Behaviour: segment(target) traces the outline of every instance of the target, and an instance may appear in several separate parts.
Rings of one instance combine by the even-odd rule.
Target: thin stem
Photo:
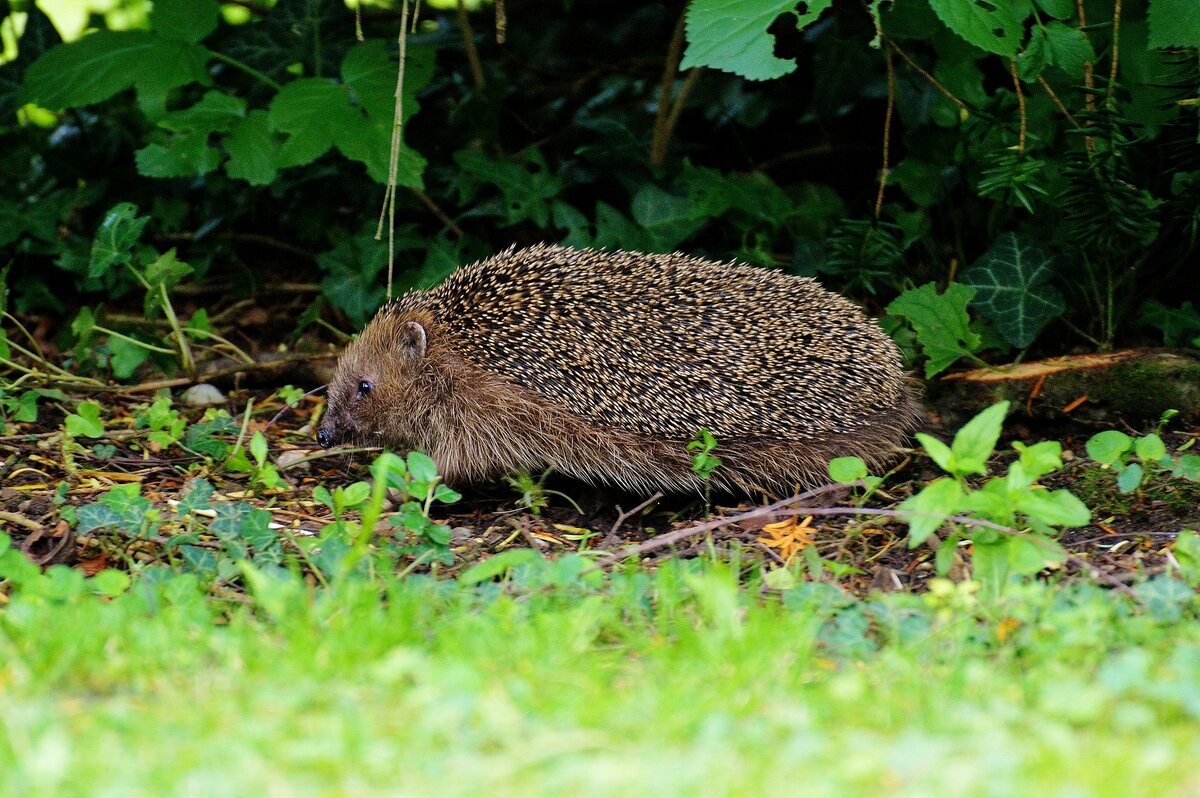
[[[658,104],[653,130],[651,154],[651,164],[660,165],[665,159],[669,137],[667,133],[667,121],[671,105],[671,91],[677,77],[686,27],[686,10],[679,17],[670,41],[660,82]]]
[[[464,46],[475,89],[481,93],[486,87],[486,83],[477,49],[475,44],[473,31],[465,5],[464,0],[457,0],[457,11],[456,20],[464,42]]]
[[[1014,87],[1018,102],[1019,114],[1019,130],[1018,147],[1017,151],[1019,155],[1024,153],[1026,146],[1027,123],[1026,102],[1018,72],[1016,58],[1010,59],[1010,69]]]
[[[183,369],[190,376],[195,377],[195,363],[191,351],[170,301],[165,283],[159,283],[160,294],[163,310],[169,322],[176,340]]]
[[[125,334],[98,325],[94,325],[94,329],[111,337],[123,340],[146,350],[164,354],[173,355],[177,354],[176,350],[160,347],[144,342]]]
[[[264,83],[276,91],[282,90],[283,86],[279,83],[268,76],[264,73],[245,64],[240,61],[218,51],[213,50],[208,52],[211,57],[247,74]]]
[[[882,164],[880,174],[879,185],[874,210],[874,215],[876,220],[880,219],[882,210],[884,195],[890,172],[890,140],[892,123],[895,106],[895,75],[891,44],[884,44],[885,60],[888,81],[887,100],[883,130],[882,153]]]

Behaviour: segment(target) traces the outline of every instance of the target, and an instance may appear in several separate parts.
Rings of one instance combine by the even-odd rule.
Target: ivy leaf
[[[973,354],[981,345],[981,338],[970,329],[966,307],[975,294],[975,288],[959,283],[952,283],[943,294],[938,295],[933,283],[906,291],[887,306],[887,313],[906,318],[912,326],[924,353],[929,358],[925,366],[925,376],[930,377],[944,370],[961,357]]]
[[[705,218],[697,215],[692,203],[686,198],[675,196],[652,184],[645,184],[634,196],[630,208],[633,219],[655,238],[657,246],[653,249],[659,252],[672,252],[684,241],[705,225]]]
[[[146,268],[144,278],[150,287],[146,292],[143,303],[143,311],[146,318],[154,318],[162,307],[162,288],[169,292],[183,279],[193,273],[192,267],[186,263],[178,260],[176,256],[176,250],[172,248],[160,256]]]
[[[196,44],[216,29],[219,11],[216,0],[155,0],[151,17],[152,28],[157,33],[169,38],[177,39]]]
[[[774,38],[767,30],[780,15],[796,16],[796,27],[801,30],[816,20],[820,14],[832,5],[832,0],[809,0],[804,13],[796,14],[797,0],[694,0],[687,11],[686,27],[688,43],[680,68],[685,69],[700,66],[707,66],[734,73],[751,80],[769,80],[796,70],[796,63],[789,59],[780,59],[774,55]]]
[[[83,401],[78,406],[75,414],[66,415],[65,424],[67,433],[73,437],[81,437],[98,438],[103,436],[104,432],[103,424],[100,418],[100,405],[93,401]]]
[[[1153,0],[1148,4],[1149,38],[1149,47],[1154,48],[1189,48],[1200,47],[1200,10],[1194,0]]]
[[[929,0],[930,5],[943,23],[961,38],[987,52],[1008,57],[1014,57],[1022,40],[1024,17],[1018,15],[1015,3],[1000,0],[995,3],[976,2],[972,0]],[[1024,16],[1028,16],[1028,5]]]
[[[1053,276],[1053,257],[1036,239],[1005,232],[992,245],[961,277],[961,282],[978,290],[972,303],[984,317],[991,321],[1008,342],[1019,349],[1029,346],[1050,320],[1061,315],[1066,307],[1061,293],[1048,282]]]
[[[89,279],[99,278],[114,266],[127,264],[132,256],[132,250],[149,220],[149,216],[137,216],[137,206],[131,203],[123,202],[114,206],[106,213],[93,242],[87,273]]]

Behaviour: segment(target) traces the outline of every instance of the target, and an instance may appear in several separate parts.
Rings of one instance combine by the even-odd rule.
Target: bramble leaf
[[[780,15],[796,16],[796,29],[802,30],[818,18],[820,14],[832,5],[832,0],[809,0],[804,13],[798,14],[796,0],[694,0],[688,9],[686,25],[688,45],[680,65],[681,69],[706,66],[734,73],[751,80],[764,80],[776,78],[794,71],[797,64],[792,60],[774,56],[774,38],[767,30]]]
[[[975,288],[959,283],[952,283],[943,294],[938,294],[933,283],[928,284],[906,291],[890,303],[887,308],[888,313],[906,318],[912,326],[923,351],[928,360],[925,366],[925,376],[930,377],[944,370],[961,357],[970,355],[979,350],[981,343],[979,335],[970,330],[970,321],[965,308],[975,295]]]
[[[1019,16],[1015,4],[1010,2],[984,3],[971,0],[930,0],[930,6],[945,25],[964,40],[988,52],[1008,57],[1015,56],[1022,40],[1024,18]]]

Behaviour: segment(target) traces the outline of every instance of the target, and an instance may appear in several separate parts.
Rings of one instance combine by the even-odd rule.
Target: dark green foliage
[[[1186,265],[1200,257],[1199,35],[1179,0],[1128,0],[1115,27],[1110,3],[1086,2],[1088,26],[1081,31],[1074,1],[970,3],[942,0],[857,4],[695,0],[687,8],[681,67],[666,93],[678,116],[659,107],[664,63],[684,6],[642,3],[615,15],[603,3],[535,0],[510,17],[506,44],[494,42],[490,5],[471,15],[475,48],[469,53],[453,12],[424,8],[407,44],[393,292],[433,284],[456,266],[514,244],[550,243],[656,251],[681,250],[821,276],[831,286],[881,307],[907,288],[961,277],[978,289],[972,306],[1013,346],[1027,347],[1062,315],[1067,329],[1102,345],[1140,334],[1134,317],[1146,301],[1200,302]],[[133,30],[99,30],[63,45],[49,20],[31,4],[16,59],[0,67],[0,235],[15,312],[49,311],[65,325],[70,307],[95,309],[60,338],[82,368],[109,367],[119,376],[175,362],[146,352],[143,331],[120,329],[133,340],[95,335],[102,302],[162,311],[161,288],[220,279],[241,296],[282,281],[319,283],[325,298],[305,315],[306,326],[320,314],[345,329],[361,325],[385,298],[387,250],[374,236],[387,168],[396,86],[398,3],[363,16],[365,41],[356,41],[354,17],[339,0],[281,0],[230,23],[213,0],[160,0]],[[893,93],[887,185],[876,204],[888,91]],[[1043,267],[999,256],[1020,243]],[[661,163],[650,159],[655,137],[664,139]]]

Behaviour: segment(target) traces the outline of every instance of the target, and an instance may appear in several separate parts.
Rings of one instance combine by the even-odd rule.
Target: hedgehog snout
[[[317,438],[318,442],[322,448],[330,448],[333,444],[333,440],[334,436],[331,430],[325,425],[321,425],[318,429],[317,434]]]

